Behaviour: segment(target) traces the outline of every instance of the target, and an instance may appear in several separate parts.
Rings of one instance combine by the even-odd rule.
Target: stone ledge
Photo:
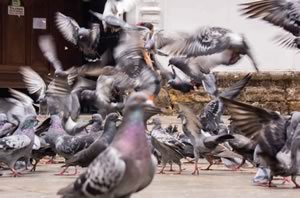
[[[251,104],[254,103],[262,107],[275,111],[279,111],[283,113],[288,113],[294,111],[300,111],[300,72],[262,72],[260,73],[253,73],[253,76],[247,87],[243,90],[241,94],[237,99]],[[171,114],[175,113],[169,107],[176,103],[184,103],[192,107],[195,111],[199,112],[206,103],[210,101],[210,98],[202,87],[193,92],[185,94],[175,90],[167,88],[163,88],[161,93],[156,101],[159,107],[168,108],[167,113]],[[219,90],[223,90],[244,77],[248,73],[242,72],[215,72]]]

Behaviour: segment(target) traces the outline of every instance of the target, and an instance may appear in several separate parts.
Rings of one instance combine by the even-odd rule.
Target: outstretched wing
[[[21,73],[23,77],[23,81],[25,82],[27,89],[30,94],[37,94],[39,98],[45,95],[46,87],[46,85],[44,81],[39,74],[29,67],[21,67],[20,69],[20,73]]]
[[[241,4],[242,8],[243,15],[247,16],[249,18],[259,18],[272,24],[281,27],[286,30],[290,32],[296,36],[299,36],[300,14],[300,0],[260,0],[257,1]]]
[[[166,46],[163,50],[172,55],[177,56],[184,55],[190,57],[194,57],[198,56],[209,55],[220,52],[230,47],[230,39],[226,34],[230,32],[230,30],[218,27],[201,27],[193,34],[183,39],[177,41],[170,45]]]
[[[55,19],[56,25],[58,29],[62,34],[66,40],[67,40],[75,45],[77,45],[78,39],[78,32],[79,28],[80,28],[78,24],[73,18],[66,16],[59,12],[57,12],[55,16]]]

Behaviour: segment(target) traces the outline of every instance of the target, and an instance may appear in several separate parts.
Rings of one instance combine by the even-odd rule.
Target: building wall
[[[160,19],[157,27],[170,31],[192,31],[203,25],[211,25],[225,27],[237,32],[245,34],[254,52],[260,67],[261,71],[300,71],[300,55],[297,51],[280,47],[272,39],[277,35],[285,32],[281,29],[268,24],[260,20],[250,20],[240,15],[238,4],[248,2],[253,0],[188,0],[184,1],[180,0],[141,0],[142,2],[129,16],[129,22],[134,23],[138,21],[145,20]],[[251,64],[247,57],[244,57],[239,63],[232,67],[218,67],[215,71],[253,71]]]

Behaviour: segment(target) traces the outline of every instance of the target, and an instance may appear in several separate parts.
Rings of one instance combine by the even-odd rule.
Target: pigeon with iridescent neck
[[[8,166],[12,172],[12,176],[16,177],[20,175],[15,169],[15,163],[21,158],[22,158],[27,162],[29,161],[31,154],[33,148],[35,135],[34,134],[34,127],[38,121],[37,122],[37,118],[35,115],[31,115],[26,117],[24,121],[20,124],[19,128],[16,131],[12,136],[5,137],[0,139],[0,162],[2,162]]]
[[[131,94],[125,105],[124,112],[124,118],[110,146],[105,150],[91,163],[86,172],[82,174],[70,185],[60,190],[58,194],[65,198],[107,197],[113,198],[130,197],[132,194],[140,191],[147,187],[151,182],[154,176],[157,163],[155,157],[151,154],[151,150],[147,143],[147,138],[145,133],[144,114],[143,108],[151,108],[159,113],[159,109],[154,106],[152,101],[148,99],[146,94],[138,92]]]

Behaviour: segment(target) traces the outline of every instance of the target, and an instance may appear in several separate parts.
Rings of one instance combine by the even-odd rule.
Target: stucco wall
[[[259,20],[249,20],[240,15],[238,4],[251,1],[251,0],[178,0],[142,0],[142,2],[129,16],[129,22],[134,23],[141,20],[140,10],[151,7],[160,10],[160,22],[159,27],[170,31],[182,30],[187,31],[192,31],[201,26],[206,25],[213,25],[228,28],[236,32],[245,34],[248,39],[258,61],[260,67],[262,71],[300,71],[300,54],[293,50],[282,48],[272,41],[273,37],[285,31]],[[218,67],[215,71],[253,71],[250,62],[246,56],[236,66],[230,67]],[[157,13],[153,12],[154,18],[157,18]]]

